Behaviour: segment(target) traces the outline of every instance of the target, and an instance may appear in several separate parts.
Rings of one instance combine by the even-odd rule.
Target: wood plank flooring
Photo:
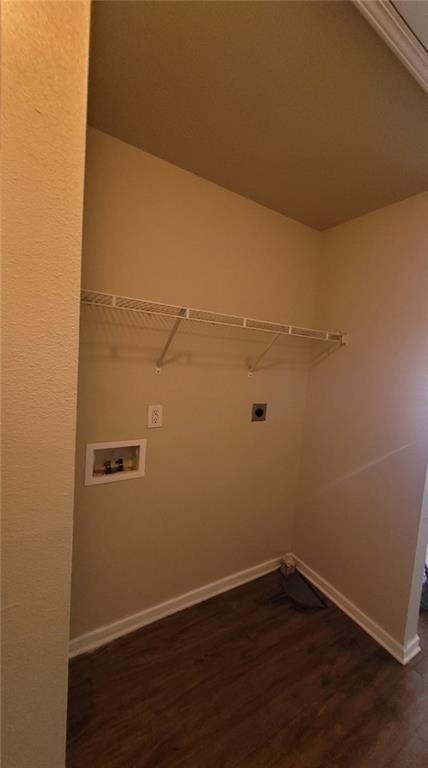
[[[421,615],[421,639],[426,651],[404,669],[349,619],[334,606],[319,612],[303,612],[286,603],[272,603],[270,597],[279,590],[278,574],[271,574],[143,629],[71,662],[67,768],[428,768],[428,614]]]

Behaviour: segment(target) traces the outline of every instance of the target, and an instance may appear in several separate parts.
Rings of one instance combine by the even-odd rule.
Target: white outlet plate
[[[148,428],[158,428],[163,426],[163,405],[148,405]]]

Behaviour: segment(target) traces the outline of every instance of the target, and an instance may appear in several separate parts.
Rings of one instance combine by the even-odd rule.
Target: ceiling
[[[90,125],[279,212],[321,230],[425,190],[428,171],[428,100],[425,93],[350,2],[245,2],[180,1],[93,2],[89,99]]]

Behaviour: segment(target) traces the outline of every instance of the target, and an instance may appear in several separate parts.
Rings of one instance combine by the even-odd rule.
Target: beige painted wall
[[[2,765],[6,768],[60,768],[64,763],[72,525],[80,265],[89,17],[88,2],[3,2],[2,9],[2,229],[3,432],[2,501]]]
[[[165,324],[87,307],[82,315],[72,605],[72,638],[187,591],[292,550],[400,643],[414,635],[417,609],[410,620],[407,611],[412,581],[418,587],[413,568],[419,527],[426,460],[425,430],[426,416],[426,197],[417,196],[320,234],[91,128],[88,139],[84,240],[83,284],[88,288],[256,316],[349,331],[352,343],[311,368],[307,404],[307,372],[298,347],[279,345],[263,371],[248,379],[244,361],[254,359],[263,346],[204,326],[181,332],[171,348],[172,362],[157,376],[154,363],[166,337]],[[84,449],[86,442],[148,437],[146,479],[89,488],[83,487]],[[146,430],[147,404],[163,403],[166,425],[160,430]],[[267,423],[256,426],[249,421],[251,402],[269,402]]]
[[[278,365],[248,378],[244,359],[254,359],[268,341],[263,335],[257,343],[236,339],[233,333],[200,326],[180,333],[170,352],[175,361],[156,376],[154,362],[167,334],[156,322],[143,325],[135,316],[114,318],[109,312],[85,308],[81,330],[72,615],[72,637],[276,556],[291,548],[291,523],[294,510],[306,380],[299,347],[279,344],[268,364],[275,360]],[[256,317],[309,324],[312,320],[318,264],[318,234],[306,227],[93,129],[89,129],[85,207],[83,285],[89,288]],[[148,437],[146,478],[90,488],[83,486],[85,443]],[[163,404],[165,426],[157,431],[146,429],[147,404]],[[252,402],[268,402],[268,420],[260,425],[249,422]]]
[[[320,289],[319,322],[349,330],[351,345],[332,356],[312,372],[309,383],[298,512],[293,537],[293,551],[400,642],[414,635],[417,612],[413,612],[413,626],[405,626],[418,532],[426,468],[427,400],[427,358],[428,196],[417,196],[337,227],[321,235],[323,265]]]

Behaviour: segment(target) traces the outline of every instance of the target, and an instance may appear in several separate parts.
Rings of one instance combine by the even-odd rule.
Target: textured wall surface
[[[6,768],[62,768],[64,757],[72,522],[79,298],[89,15],[88,2],[5,2],[2,6],[2,115],[3,189],[2,212],[3,447],[2,662],[2,765]]]
[[[427,374],[428,196],[419,195],[335,228],[323,234],[323,267],[320,288],[319,322],[343,326],[350,334],[351,344],[313,370],[309,381],[301,480],[293,543],[297,554],[400,643],[415,635],[417,611],[413,611],[413,626],[406,624],[420,520],[427,459]],[[419,556],[419,591],[423,575]],[[422,534],[426,541],[426,521]]]
[[[279,341],[263,365],[277,364],[248,378],[245,360],[254,360],[270,339],[262,334],[257,342],[251,335],[200,325],[181,328],[169,352],[172,362],[157,376],[154,362],[167,337],[165,324],[87,307],[82,316],[76,478],[76,496],[72,607],[72,637],[279,555],[291,547],[290,525],[295,504],[299,449],[307,374],[299,356],[306,342]],[[311,323],[318,264],[318,234],[308,228],[91,128],[88,137],[85,209],[83,284],[89,288],[273,320]],[[83,487],[84,448],[87,442],[134,439],[148,437],[146,478],[109,485]],[[164,405],[164,428],[147,430],[147,404]],[[268,421],[256,425],[250,421],[252,402],[268,402]]]

